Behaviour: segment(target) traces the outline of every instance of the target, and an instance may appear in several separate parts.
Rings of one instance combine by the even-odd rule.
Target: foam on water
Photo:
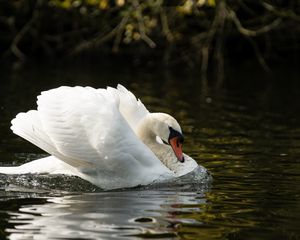
[[[61,192],[100,192],[104,190],[78,177],[74,176],[60,175],[38,174],[24,174],[10,175],[0,174],[0,189],[4,190],[7,192],[28,192],[40,194],[45,194]],[[132,189],[175,189],[185,190],[204,189],[208,187],[212,179],[210,174],[203,166],[198,166],[195,170],[181,177],[164,182],[155,183],[145,186],[138,186]]]

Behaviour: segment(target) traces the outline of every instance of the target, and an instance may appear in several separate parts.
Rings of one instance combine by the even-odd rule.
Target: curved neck
[[[171,147],[169,145],[158,143],[156,139],[156,136],[161,136],[159,130],[159,126],[161,123],[159,119],[161,115],[160,113],[150,113],[141,121],[137,128],[136,133],[137,135],[146,146],[150,148],[150,149],[162,163],[166,166],[170,168],[170,161],[174,161],[176,158]]]
[[[136,133],[141,140],[148,146],[150,145],[157,144],[156,139],[157,134],[155,132],[153,128],[155,121],[153,118],[152,113],[150,113],[140,122],[137,128]]]
[[[169,129],[166,127],[164,127],[165,121],[171,118],[167,114],[161,113],[150,113],[142,119],[135,130],[136,134],[139,138],[156,156],[164,165],[176,174],[182,174],[188,172],[185,170],[192,168],[196,168],[197,164],[194,160],[186,155],[185,156],[186,159],[184,164],[179,162],[173,150],[170,145],[165,144],[157,142],[156,137],[158,136],[164,139],[168,139]],[[178,126],[179,130],[181,128]],[[184,166],[188,166],[187,168]]]

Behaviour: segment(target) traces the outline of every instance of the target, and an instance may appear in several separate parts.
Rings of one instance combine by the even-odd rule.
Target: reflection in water
[[[180,229],[185,227],[181,224],[201,224],[201,222],[196,221],[192,215],[201,214],[206,201],[203,193],[185,192],[180,193],[176,192],[146,191],[129,191],[125,192],[117,192],[97,193],[48,198],[46,203],[40,204],[25,205],[20,207],[17,212],[9,212],[10,218],[8,221],[15,227],[6,229],[12,239],[23,239],[27,238],[46,239],[64,238],[79,239],[119,238],[123,236],[131,237],[135,236],[146,237],[175,237],[180,233]]]
[[[23,185],[18,184],[2,185],[10,187],[0,189],[0,198],[3,209],[0,213],[0,238],[24,239],[26,233],[30,240],[33,233],[37,239],[48,238],[107,239],[127,236],[129,239],[150,237],[174,239],[299,239],[300,207],[299,203],[300,181],[300,101],[298,76],[294,76],[297,81],[290,80],[290,87],[277,85],[278,84],[253,86],[251,81],[245,83],[245,77],[251,79],[263,77],[258,75],[240,76],[240,86],[230,90],[220,90],[216,92],[208,88],[204,89],[195,82],[195,78],[183,75],[167,76],[162,74],[112,73],[85,71],[45,70],[38,70],[7,76],[7,83],[1,86],[0,111],[0,151],[2,164],[20,164],[38,157],[41,151],[10,133],[9,122],[17,112],[35,107],[35,97],[40,91],[62,85],[89,85],[95,87],[114,86],[119,82],[134,91],[151,111],[163,111],[174,115],[181,123],[186,140],[184,150],[212,173],[213,181],[210,188],[183,184],[172,188],[168,186],[149,189],[139,189],[115,192],[102,192],[75,179],[69,178],[57,178],[52,182],[45,176],[38,179],[22,176]],[[38,183],[36,187],[27,188],[29,184]],[[287,77],[278,75],[279,79]],[[29,81],[22,81],[25,77]]]

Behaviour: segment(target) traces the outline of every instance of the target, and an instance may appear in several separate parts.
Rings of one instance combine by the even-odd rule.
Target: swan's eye
[[[181,147],[179,146],[182,145],[184,141],[184,140],[183,136],[181,136],[177,138],[177,147]]]
[[[175,130],[171,127],[169,127],[170,132],[169,137],[168,141],[169,140],[170,142],[170,139],[175,138],[177,138],[176,145],[177,143],[177,147],[179,147],[179,144],[183,144],[184,140],[184,139],[183,135],[179,132]]]

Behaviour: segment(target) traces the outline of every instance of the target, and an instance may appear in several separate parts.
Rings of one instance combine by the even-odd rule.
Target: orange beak
[[[179,139],[178,137],[174,137],[169,140],[169,144],[170,144],[177,158],[180,162],[184,162],[184,158],[182,150],[182,144]]]

